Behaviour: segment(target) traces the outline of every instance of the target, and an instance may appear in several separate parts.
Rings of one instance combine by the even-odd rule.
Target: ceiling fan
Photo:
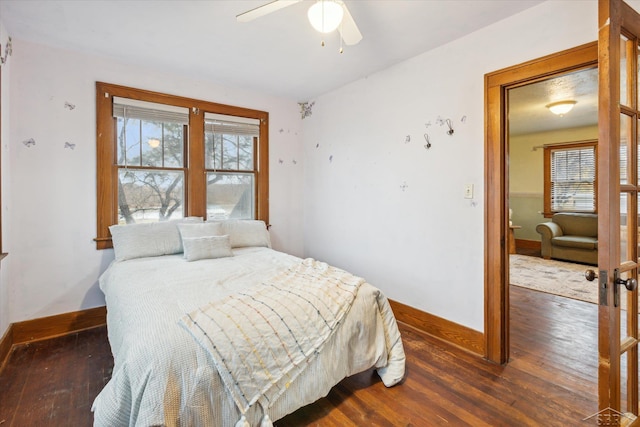
[[[318,0],[309,8],[308,17],[311,24],[316,30],[322,33],[329,33],[338,29],[345,44],[350,45],[354,45],[358,43],[362,40],[362,36],[346,5],[340,0]],[[237,15],[236,18],[238,22],[247,22],[300,2],[303,0],[274,0],[268,3]]]

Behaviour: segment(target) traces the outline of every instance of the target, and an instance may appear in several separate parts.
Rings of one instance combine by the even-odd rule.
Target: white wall
[[[3,141],[11,166],[8,172],[3,168],[5,195],[5,248],[11,254],[2,264],[2,287],[9,299],[0,302],[0,311],[10,307],[10,322],[103,305],[96,279],[113,257],[111,251],[95,251],[95,129],[94,84],[96,80],[265,110],[271,113],[271,218],[274,247],[299,255],[312,256],[351,270],[381,288],[390,298],[478,330],[483,330],[484,186],[484,74],[597,39],[597,1],[554,0],[317,98],[312,115],[300,123],[296,102],[191,80],[97,58],[14,40],[10,89],[10,105],[11,125]],[[451,119],[455,133],[450,137],[436,119]],[[463,199],[466,183],[475,184],[475,199]],[[423,148],[425,131],[434,145],[428,151]],[[37,145],[28,149],[21,142],[34,137]],[[65,140],[77,144],[74,151],[63,148]],[[74,110],[64,109],[65,100],[76,105]]]
[[[7,250],[7,242],[11,231],[7,224],[10,219],[10,213],[7,208],[11,190],[7,184],[7,178],[10,170],[9,153],[9,143],[10,115],[9,102],[11,71],[12,57],[8,57],[5,63],[0,68],[2,87],[0,102],[1,118],[0,116],[1,131],[0,140],[2,143],[0,147],[2,188],[0,190],[3,197],[0,208],[2,216],[2,236],[4,243],[3,250]],[[10,323],[9,306],[9,296],[10,294],[7,263],[9,261],[5,260],[0,263],[0,339],[7,329]],[[2,20],[0,20],[0,53],[3,58],[5,57],[5,49],[9,36]]]
[[[270,218],[274,248],[302,256],[302,174],[301,123],[299,107],[295,101],[183,78],[156,70],[127,65],[103,58],[56,49],[14,39],[12,79],[3,86],[10,90],[11,125],[8,138],[2,140],[9,145],[10,172],[4,177],[11,190],[5,200],[9,207],[9,220],[4,226],[12,230],[5,242],[5,249],[11,253],[2,266],[8,270],[10,321],[13,322],[104,305],[104,298],[97,284],[98,277],[113,259],[113,250],[97,251],[93,239],[96,235],[96,179],[95,82],[100,81],[221,103],[268,111],[270,115]],[[28,147],[22,142],[33,138],[36,145]],[[74,149],[65,148],[65,142],[76,144]],[[65,103],[73,104],[76,108],[65,107]]]
[[[597,1],[549,1],[515,16],[317,98],[312,115],[304,120],[305,174],[305,254],[345,268],[364,277],[395,300],[480,331],[484,328],[484,74],[597,39]],[[454,135],[446,135],[447,127],[436,124],[438,117],[452,120]],[[464,186],[474,184],[474,200],[464,199]],[[425,150],[423,133],[429,133],[432,148]]]

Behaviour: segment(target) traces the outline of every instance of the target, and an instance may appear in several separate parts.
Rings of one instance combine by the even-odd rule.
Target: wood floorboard
[[[373,368],[344,380],[330,391],[326,397],[275,422],[276,427],[303,426],[339,427],[350,426],[551,426],[590,425],[582,420],[597,411],[597,306],[521,288],[511,287],[511,361],[505,366],[495,365],[470,353],[431,337],[407,325],[400,324],[407,357],[407,374],[402,384],[386,389]],[[0,377],[0,427],[45,426],[91,426],[93,419],[90,409],[94,398],[109,380],[114,365],[104,326],[61,337],[14,347]]]
[[[455,360],[448,354],[446,358],[438,357],[433,357],[430,364],[420,366],[423,370],[431,373],[431,384],[437,384],[438,392],[454,403],[459,407],[458,411],[463,410],[469,410],[475,414],[482,414],[482,418],[489,421],[491,425],[499,425],[505,412],[508,412],[511,419],[521,425],[526,425],[528,407],[520,408],[513,406],[513,402],[518,396],[518,390],[512,388],[512,383],[503,380],[500,375],[500,370],[490,365],[491,370],[487,371],[478,368],[474,362],[464,362]],[[468,402],[474,402],[473,407],[468,407]],[[475,376],[477,381],[468,381]]]
[[[33,357],[33,353],[28,348],[20,347],[14,350],[11,355],[10,362],[6,364],[0,376],[0,426],[13,425],[13,421],[21,398],[23,394],[26,382],[18,379],[27,372],[31,364]]]

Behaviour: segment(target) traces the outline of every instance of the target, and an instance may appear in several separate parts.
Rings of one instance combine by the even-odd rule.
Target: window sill
[[[97,237],[93,239],[96,243],[96,249],[99,250],[108,249],[113,248],[113,245],[111,236],[107,237]]]

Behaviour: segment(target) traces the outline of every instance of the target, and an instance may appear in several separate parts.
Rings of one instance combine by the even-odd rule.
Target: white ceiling
[[[326,36],[326,46],[321,48],[321,36],[309,25],[306,14],[312,1],[304,1],[248,23],[238,23],[235,18],[237,14],[264,4],[270,0],[216,1],[189,0],[175,1],[140,0],[0,0],[0,18],[13,38],[109,57],[223,85],[255,90],[303,102],[451,41],[538,4],[543,0],[344,0],[364,37],[356,46],[346,46],[343,54],[338,53],[340,43],[337,33]]]
[[[511,135],[519,135],[537,132],[596,125],[598,120],[598,71],[596,67],[555,77],[539,82],[511,89],[508,93],[508,115],[509,131]],[[568,113],[563,116],[558,116],[550,112],[546,107],[549,103],[567,100],[577,101],[574,108]]]

